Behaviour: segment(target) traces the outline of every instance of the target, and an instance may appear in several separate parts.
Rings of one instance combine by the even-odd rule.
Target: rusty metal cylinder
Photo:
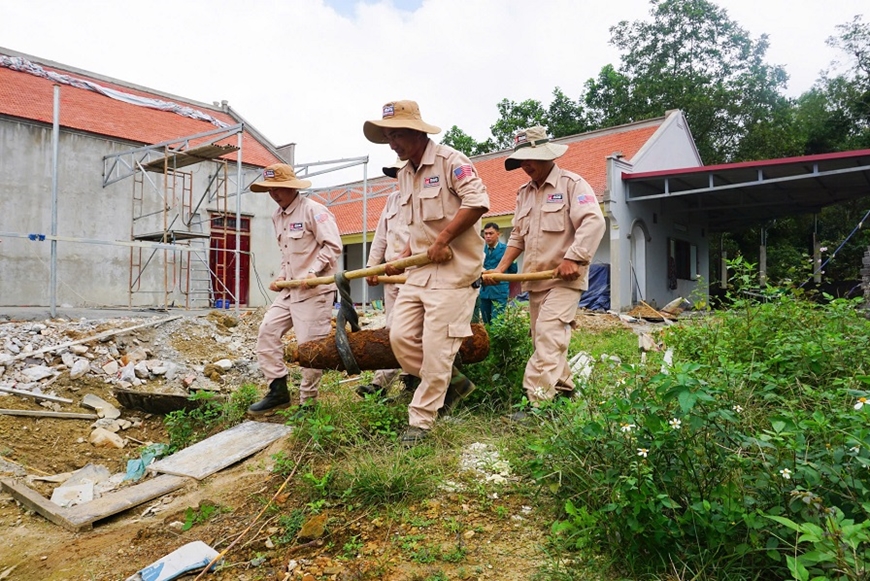
[[[355,333],[347,332],[351,350],[358,365],[363,370],[394,369],[400,367],[392,351],[389,340],[389,330],[384,328],[369,330],[361,330]],[[286,356],[289,362],[297,362],[302,367],[317,369],[346,370],[337,350],[333,333],[321,339],[300,344],[294,349],[289,347]],[[463,339],[459,352],[462,363],[475,363],[485,359],[489,351],[489,337],[483,324],[472,324],[472,335]]]

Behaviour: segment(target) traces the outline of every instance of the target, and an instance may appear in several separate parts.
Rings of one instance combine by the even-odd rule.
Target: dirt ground
[[[494,492],[486,497],[447,491],[426,503],[408,509],[423,522],[455,523],[451,526],[412,527],[413,517],[399,526],[375,519],[362,506],[354,519],[331,522],[329,542],[269,549],[267,538],[275,533],[275,515],[260,520],[245,541],[225,555],[228,567],[206,579],[346,580],[369,579],[407,581],[427,579],[433,569],[422,560],[403,560],[398,539],[424,537],[428,546],[463,547],[467,556],[450,570],[450,579],[529,580],[543,558],[541,550],[549,524],[548,517],[523,504],[528,498]],[[273,455],[282,449],[281,439],[268,448],[201,481],[192,481],[180,490],[95,523],[92,530],[73,533],[24,508],[8,492],[0,492],[0,580],[122,580],[189,541],[201,540],[221,551],[253,521],[263,502],[284,480],[272,473]],[[125,353],[136,347],[145,347],[151,357],[178,367],[171,380],[164,376],[147,381],[147,391],[182,392],[181,382],[195,377],[192,387],[225,392],[244,382],[259,382],[253,349],[262,310],[243,313],[240,321],[220,311],[197,317],[188,317],[89,343],[94,354],[101,345],[110,353]],[[0,415],[0,478],[52,475],[76,470],[89,463],[105,466],[113,474],[125,471],[127,459],[136,458],[141,445],[169,441],[160,416],[122,409],[122,417],[133,425],[118,433],[129,441],[124,448],[97,448],[88,442],[92,421]],[[121,408],[111,393],[116,384],[93,372],[73,381],[57,354],[50,354],[44,363],[62,370],[49,386],[53,394],[79,402],[89,392]],[[113,319],[83,323],[43,321],[43,335],[55,331],[54,344],[89,338],[99,333],[143,323],[149,319]],[[178,530],[188,508],[202,505],[221,506],[227,511],[186,531]],[[602,314],[579,314],[578,324],[593,331],[626,325],[615,316]],[[0,409],[46,410],[32,399],[0,394]],[[291,489],[277,499],[280,508],[287,511],[305,501]],[[233,360],[233,369],[221,374],[208,365],[225,358]],[[33,481],[29,486],[48,498],[55,484]],[[10,336],[29,323],[12,321],[0,324]],[[88,412],[76,404],[54,404],[54,411]],[[350,541],[360,544],[352,554],[341,549]],[[96,370],[104,359],[102,355],[94,360]]]

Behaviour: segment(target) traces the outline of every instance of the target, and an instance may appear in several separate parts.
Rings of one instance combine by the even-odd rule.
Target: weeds
[[[171,412],[165,416],[164,422],[169,438],[169,453],[175,452],[204,439],[215,431],[226,429],[241,422],[248,407],[258,399],[256,385],[243,385],[231,394],[229,399],[225,401],[217,398],[212,392],[200,391],[191,395],[190,399],[202,402],[198,407],[190,411],[180,410]]]

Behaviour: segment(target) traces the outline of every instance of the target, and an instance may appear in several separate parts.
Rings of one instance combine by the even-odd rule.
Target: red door
[[[232,296],[235,292],[236,260],[239,256],[239,305],[247,305],[249,294],[250,270],[250,218],[242,216],[239,236],[241,254],[236,254],[236,217],[232,215],[213,214],[211,220],[210,256],[209,261],[212,274],[212,286],[215,301],[220,300],[234,303]]]

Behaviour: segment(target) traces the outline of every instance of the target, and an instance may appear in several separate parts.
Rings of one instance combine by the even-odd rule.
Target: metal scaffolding
[[[235,248],[212,248],[210,223],[213,216],[222,217],[227,225],[232,214],[229,208],[230,186],[235,182],[236,207],[234,226],[241,224],[240,194],[260,175],[259,171],[248,171],[250,180],[243,180],[241,146],[244,123],[206,132],[139,148],[104,157],[103,187],[132,177],[131,241],[160,243],[159,247],[130,246],[128,302],[132,307],[134,293],[147,293],[156,295],[165,308],[175,306],[176,298],[183,299],[185,308],[214,306],[216,292],[238,306],[239,266],[241,262],[240,235],[237,227]],[[211,164],[207,182],[201,191],[196,191],[193,172],[181,169],[203,163]],[[149,288],[143,287],[143,276],[148,267],[162,269],[163,285]],[[236,268],[236,288],[228,289],[219,273],[224,276],[233,264]],[[234,180],[227,160],[221,158],[237,151],[237,172]],[[234,137],[236,145],[225,143]]]

